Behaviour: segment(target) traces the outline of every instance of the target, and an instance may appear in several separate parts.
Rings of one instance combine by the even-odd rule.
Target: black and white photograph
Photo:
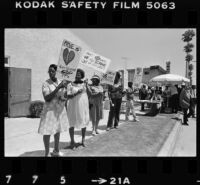
[[[197,131],[196,126],[196,59],[197,38],[196,28],[72,28],[4,28],[4,35],[4,157],[196,157],[196,135]]]

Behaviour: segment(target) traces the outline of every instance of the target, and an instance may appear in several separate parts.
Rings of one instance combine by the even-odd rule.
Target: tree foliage
[[[182,35],[182,40],[185,42],[190,42],[195,35],[195,34],[194,30],[188,30],[183,34]]]
[[[190,61],[194,60],[193,59],[193,56],[189,53],[193,51],[192,50],[194,46],[192,43],[189,42],[193,40],[192,39],[195,35],[195,34],[194,30],[190,29],[186,31],[184,31],[186,32],[182,34],[182,38],[183,42],[187,42],[187,44],[188,45],[184,46],[184,51],[186,52],[186,56],[185,58],[186,64],[188,64],[190,65],[186,65],[186,73],[191,79],[192,75],[193,66],[194,65],[190,64]],[[189,68],[189,72],[187,72],[188,70]]]
[[[187,54],[185,58],[186,61],[189,62],[193,60],[193,56],[191,54]]]
[[[194,44],[190,43],[188,43],[185,47],[184,45],[184,50],[186,53],[190,53],[191,52],[193,47],[194,47]]]
[[[194,68],[193,64],[189,64],[188,68],[191,72]]]

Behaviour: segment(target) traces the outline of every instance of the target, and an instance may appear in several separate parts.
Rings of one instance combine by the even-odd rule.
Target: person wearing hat
[[[190,106],[190,101],[191,97],[190,90],[189,86],[184,86],[186,87],[182,89],[179,100],[180,105],[182,109],[184,115],[183,120],[183,125],[188,125],[188,115],[187,113]]]
[[[93,131],[92,129],[92,134],[93,136],[97,134],[99,134],[98,127],[99,122],[103,117],[103,96],[104,98],[103,88],[100,84],[100,77],[98,75],[94,75],[91,79],[92,83],[91,85],[87,85],[87,89],[89,100],[89,106],[90,120],[92,121]]]

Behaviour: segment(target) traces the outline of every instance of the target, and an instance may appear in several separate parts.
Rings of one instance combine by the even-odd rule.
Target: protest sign
[[[142,82],[143,73],[143,69],[141,67],[137,67],[139,68],[136,68],[134,78],[133,85],[136,87],[140,87],[140,85]]]
[[[108,84],[113,85],[114,83],[116,72],[114,71],[108,70],[107,72],[102,74],[101,83],[102,84]]]
[[[111,61],[111,60],[104,57],[95,53],[88,51],[86,51],[83,55],[80,61],[80,63],[88,67],[90,67],[97,71],[104,73],[106,72]]]
[[[62,80],[64,79],[70,81],[74,81],[76,73],[76,70],[79,63],[81,52],[81,47],[78,46],[69,41],[65,40],[64,40],[62,44],[60,55],[58,63],[57,74],[56,73],[57,78],[61,79]]]

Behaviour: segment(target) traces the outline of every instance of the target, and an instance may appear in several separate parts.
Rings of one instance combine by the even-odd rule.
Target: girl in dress
[[[50,154],[53,156],[61,156],[62,154],[59,150],[59,144],[60,132],[66,131],[68,128],[68,122],[67,115],[65,107],[65,101],[64,94],[66,90],[65,90],[64,86],[66,85],[66,81],[62,81],[62,82],[56,78],[56,75],[57,67],[55,64],[51,64],[48,71],[49,75],[50,78],[43,83],[42,87],[42,91],[45,101],[44,107],[41,116],[38,132],[39,133],[43,135],[43,140],[45,148],[45,156],[49,156],[49,150],[50,136],[54,134],[54,149],[52,153]]]
[[[88,96],[86,90],[86,85],[82,79],[83,79],[85,75],[83,70],[79,69],[77,69],[76,77],[74,82],[68,84],[67,89],[67,95],[68,101],[66,106],[69,123],[70,127],[69,130],[71,142],[70,144],[70,148],[73,149],[77,146],[76,145],[74,138],[74,128],[81,129],[82,131],[82,141],[81,145],[85,147],[85,142],[84,144],[85,138],[86,128],[89,123],[89,107]]]

